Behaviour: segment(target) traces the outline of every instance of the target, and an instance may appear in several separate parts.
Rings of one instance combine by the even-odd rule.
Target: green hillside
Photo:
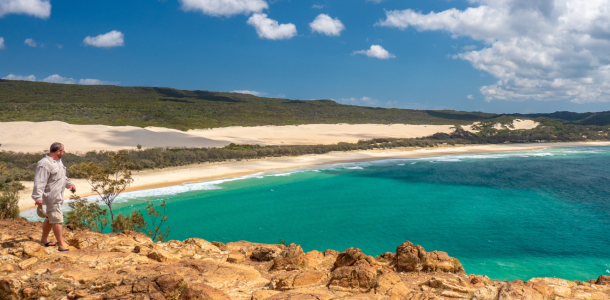
[[[154,126],[182,129],[211,128],[233,126],[288,125],[305,124],[335,124],[339,123],[362,124],[368,123],[387,124],[469,124],[475,121],[503,121],[516,118],[537,119],[541,121],[550,118],[564,124],[604,126],[610,124],[610,112],[586,113],[560,112],[549,114],[515,114],[505,115],[476,112],[464,112],[448,110],[428,110],[394,109],[367,107],[340,104],[330,100],[291,100],[275,98],[265,98],[245,94],[202,91],[191,91],[151,87],[90,86],[21,81],[0,80],[0,122],[15,121],[47,121],[56,120],[76,124],[128,125],[139,127]]]
[[[494,114],[457,112],[453,111],[433,111],[363,107],[339,104],[331,100],[306,101],[256,97],[252,95],[203,91],[188,91],[166,88],[144,87],[96,86],[71,85],[36,82],[0,80],[0,121],[44,121],[57,120],[75,124],[90,124],[148,126],[156,126],[182,129],[209,128],[234,126],[287,125],[301,124],[372,123],[388,124],[393,123],[426,124],[466,124],[476,120],[493,118],[499,116]]]

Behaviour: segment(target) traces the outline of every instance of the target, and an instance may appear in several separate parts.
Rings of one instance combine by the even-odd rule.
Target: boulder
[[[440,251],[435,251],[427,253],[427,260],[423,269],[427,271],[439,271],[457,273],[465,273],[463,267],[457,258],[450,257],[446,252]]]
[[[30,258],[33,257],[41,257],[46,256],[46,253],[44,247],[40,246],[38,243],[29,241],[27,241],[22,243],[23,255]]]
[[[278,270],[283,270],[287,267],[291,265],[299,265],[303,262],[304,258],[304,253],[300,245],[292,243],[284,249],[278,256],[274,261],[273,269]]]
[[[375,280],[377,276],[377,270],[373,267],[365,260],[362,259],[350,266],[339,267],[332,271],[329,286],[346,292],[358,293],[367,292],[375,286]]]
[[[179,300],[231,300],[231,298],[223,292],[223,291],[202,283],[191,283],[180,295]]]
[[[596,282],[596,284],[601,285],[610,285],[610,276],[604,275],[600,275],[602,276],[599,276]]]
[[[415,272],[422,271],[427,261],[427,254],[424,248],[418,245],[413,245],[410,241],[405,241],[404,243],[397,247],[396,254],[396,267],[397,271],[411,272]]]
[[[358,248],[350,247],[342,252],[338,255],[334,264],[334,268],[336,268],[354,265],[357,261],[362,259],[366,259],[367,256],[359,249]]]
[[[275,259],[281,251],[279,248],[273,249],[275,248],[265,247],[257,247],[259,248],[255,248],[252,252],[251,258],[260,261],[271,261]]]

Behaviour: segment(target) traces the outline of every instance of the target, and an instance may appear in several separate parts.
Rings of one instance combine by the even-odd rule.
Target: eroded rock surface
[[[197,238],[156,244],[144,234],[133,232],[106,235],[87,231],[65,230],[65,237],[70,245],[70,252],[58,252],[56,247],[45,247],[39,242],[41,223],[18,219],[0,222],[0,299],[91,300],[95,299],[188,300],[195,299],[218,300],[240,299],[247,300],[321,300],[344,299],[410,300],[455,299],[491,300],[533,299],[610,299],[610,277],[604,276],[585,282],[576,282],[553,278],[534,278],[528,281],[494,281],[483,275],[466,275],[458,260],[441,251],[428,252],[422,247],[406,242],[398,247],[396,253],[385,253],[376,259],[357,248],[349,248],[341,252],[333,250],[304,252],[300,245],[292,244],[288,246],[251,243],[243,241],[225,244]]]

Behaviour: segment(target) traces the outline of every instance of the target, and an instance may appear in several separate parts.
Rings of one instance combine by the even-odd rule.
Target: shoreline
[[[567,143],[513,144],[466,145],[429,148],[402,148],[378,150],[339,152],[289,157],[275,157],[242,161],[230,161],[210,163],[205,163],[176,167],[138,171],[132,173],[135,182],[124,192],[130,192],[160,188],[219,179],[231,178],[264,172],[285,170],[318,165],[379,160],[397,158],[415,158],[456,154],[524,151],[541,149],[586,146],[601,146],[610,145],[610,142],[569,142]],[[30,197],[33,186],[33,182],[22,182],[27,188],[19,193],[19,205],[20,213],[36,207]],[[94,195],[90,190],[89,184],[83,179],[72,179],[77,188],[77,196],[84,197]],[[69,199],[69,192],[65,192],[65,198]]]

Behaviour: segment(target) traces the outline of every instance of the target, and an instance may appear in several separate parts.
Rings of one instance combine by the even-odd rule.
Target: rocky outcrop
[[[38,242],[40,238],[40,224],[19,219],[0,222],[0,299],[93,300],[119,299],[188,300],[192,299],[223,300],[233,299],[254,300],[293,300],[310,299],[315,300],[348,299],[408,300],[457,299],[488,300],[529,299],[610,299],[610,277],[604,276],[585,282],[576,282],[553,278],[534,278],[525,282],[519,281],[506,282],[493,280],[481,275],[466,275],[459,261],[440,251],[426,252],[423,247],[406,242],[398,247],[396,253],[386,253],[376,259],[355,248],[349,248],[341,252],[333,250],[304,252],[299,245],[292,244],[288,246],[251,243],[243,241],[225,244],[196,238],[157,244],[141,233],[101,234],[88,231],[65,230],[65,236],[71,246],[69,252],[58,252],[55,247],[45,247]]]
[[[290,267],[295,268],[303,262],[304,258],[304,253],[300,245],[295,245],[297,244],[292,243],[282,250],[274,261],[273,268],[276,270],[283,270]]]
[[[410,241],[406,241],[396,248],[396,267],[397,271],[412,272],[417,272],[423,270],[428,260],[427,253],[423,247],[418,245],[413,245]]]

